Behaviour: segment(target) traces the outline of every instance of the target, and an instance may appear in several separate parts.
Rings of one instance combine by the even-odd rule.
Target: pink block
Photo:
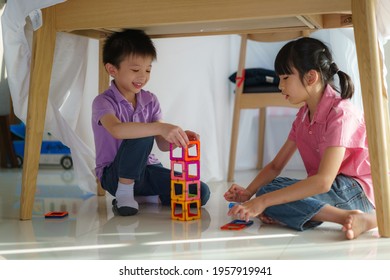
[[[184,180],[188,181],[199,180],[200,178],[200,162],[198,161],[171,161],[171,179],[174,180]],[[180,169],[178,170],[177,168],[179,165]]]

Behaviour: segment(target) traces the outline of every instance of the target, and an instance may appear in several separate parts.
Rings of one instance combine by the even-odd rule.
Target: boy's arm
[[[105,114],[100,120],[102,125],[114,138],[121,139],[132,139],[152,136],[156,136],[156,138],[162,137],[167,143],[171,143],[178,146],[184,146],[188,144],[188,138],[186,134],[180,127],[170,124],[159,122],[148,123],[130,122],[121,122],[115,115],[111,114]],[[168,145],[169,150],[169,144]]]
[[[115,115],[111,114],[105,114],[100,120],[102,125],[114,138],[119,139],[132,139],[145,137],[152,136],[159,134],[160,127],[155,123],[148,123],[126,122],[121,122]]]
[[[169,151],[170,149],[170,142],[161,135],[156,135],[156,142],[158,146],[161,151]],[[185,137],[183,137],[185,140],[186,144],[184,145],[180,145],[174,144],[174,148],[178,147],[179,146],[186,146],[190,140],[197,140],[200,138],[198,134],[192,131],[186,130],[185,132],[184,130]],[[162,123],[162,121],[159,121],[159,123]]]
[[[169,151],[170,149],[170,143],[164,139],[161,135],[157,135],[155,138],[157,145],[159,149],[160,150],[164,152]],[[176,148],[176,145],[175,146]]]

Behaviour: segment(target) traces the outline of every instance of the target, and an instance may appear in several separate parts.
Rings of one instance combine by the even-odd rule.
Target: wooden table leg
[[[50,83],[53,62],[56,37],[55,22],[55,12],[54,8],[50,7],[42,10],[43,26],[34,33],[33,44],[33,49],[31,61],[31,68],[30,85],[28,101],[28,107],[26,127],[26,133],[22,182],[20,217],[21,220],[30,220],[32,217],[32,211],[34,202],[39,163],[40,152],[43,134]]]
[[[240,116],[241,112],[240,105],[240,97],[243,90],[243,86],[239,87],[236,84],[235,97],[235,101],[232,124],[231,139],[228,170],[228,176],[227,181],[230,182],[234,181],[235,169],[236,158],[238,141],[239,128]],[[245,68],[246,51],[242,52],[240,50],[240,56],[239,58],[237,76],[241,75],[240,70]],[[241,40],[240,49],[246,50],[247,46],[247,34],[241,36]]]
[[[389,115],[387,93],[383,86],[383,79],[381,69],[381,62],[380,53],[378,47],[376,22],[375,17],[375,9],[376,1],[366,0],[352,0],[352,11],[356,45],[361,83],[362,94],[365,117],[367,128],[368,140],[372,173],[374,188],[378,228],[380,236],[385,237],[390,237],[390,191],[389,168],[390,164],[389,155],[388,142],[390,138],[389,131]]]
[[[103,64],[103,61],[102,56],[104,43],[105,37],[103,34],[99,41],[99,82],[98,86],[99,94],[103,93],[108,87],[110,82],[110,78]],[[102,187],[99,180],[97,180],[97,192],[98,196],[104,196],[106,192]]]

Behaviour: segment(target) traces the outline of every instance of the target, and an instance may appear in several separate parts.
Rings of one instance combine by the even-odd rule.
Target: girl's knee
[[[268,184],[270,185],[266,185],[262,187],[257,191],[256,196],[260,196],[273,191],[280,189],[280,187],[278,187],[272,184]]]
[[[283,177],[277,177],[270,183],[262,187],[257,191],[256,196],[260,196],[264,194],[278,190],[284,188],[293,184],[299,181],[300,180]]]

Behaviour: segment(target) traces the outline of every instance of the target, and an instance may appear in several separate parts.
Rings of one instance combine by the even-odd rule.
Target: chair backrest
[[[264,108],[270,106],[293,107],[300,107],[301,105],[292,104],[285,100],[282,95],[274,91],[268,92],[261,91],[257,93],[244,94],[245,76],[245,68],[247,48],[247,44],[248,40],[251,40],[259,42],[271,42],[284,41],[301,37],[306,36],[310,33],[307,31],[296,31],[292,32],[280,32],[270,33],[248,34],[241,34],[241,41],[238,66],[236,77],[235,100],[235,105],[242,109],[247,108]]]

